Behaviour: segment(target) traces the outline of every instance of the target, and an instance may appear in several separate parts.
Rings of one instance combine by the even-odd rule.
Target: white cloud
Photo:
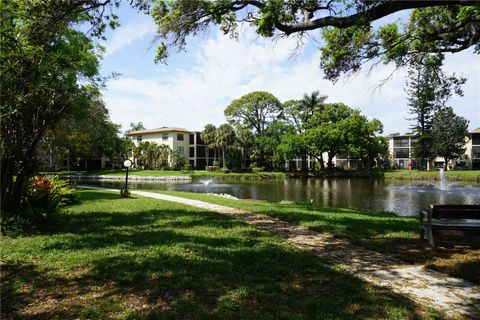
[[[380,119],[384,124],[386,133],[408,131],[408,109],[406,105],[405,82],[406,70],[396,71],[388,82],[379,89],[375,89],[379,82],[389,76],[393,67],[383,65],[377,66],[369,76],[365,71],[348,79],[342,79],[335,85],[323,78],[323,74],[319,67],[319,52],[301,53],[294,61],[288,61],[289,56],[296,45],[295,39],[283,39],[274,44],[269,40],[259,38],[251,28],[245,28],[239,41],[234,40],[218,32],[189,52],[189,58],[193,59],[193,67],[186,69],[169,67],[158,72],[158,78],[148,78],[136,77],[122,78],[110,82],[105,97],[114,121],[128,127],[129,123],[142,121],[148,129],[163,126],[181,126],[193,130],[200,130],[208,123],[218,124],[226,122],[222,112],[231,101],[251,91],[262,90],[271,92],[282,101],[301,98],[303,94],[317,90],[329,96],[328,102],[342,102],[359,109],[369,117]],[[465,97],[451,99],[451,104],[458,113],[471,121],[471,128],[480,126],[479,89],[479,79],[480,71],[476,56],[469,51],[447,58],[446,70],[455,70],[469,79],[465,87]]]
[[[153,35],[155,32],[155,26],[151,19],[136,19],[124,26],[122,26],[115,30],[110,40],[105,44],[106,48],[105,55],[103,56],[107,57],[113,54],[117,51],[125,47],[133,44],[137,40],[141,39],[147,35]]]

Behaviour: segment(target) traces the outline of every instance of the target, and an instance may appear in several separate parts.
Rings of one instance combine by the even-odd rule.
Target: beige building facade
[[[413,158],[412,151],[413,146],[416,142],[415,136],[411,134],[406,134],[395,133],[386,137],[389,141],[389,148],[392,166],[395,168],[404,169],[415,169],[418,165]],[[467,169],[480,170],[480,128],[470,132],[469,132],[465,139],[465,152],[459,159],[451,160],[449,164],[449,168],[463,168]],[[431,163],[427,163],[427,169],[431,169],[431,167],[436,167],[440,168],[444,166],[444,158],[438,157]]]
[[[152,142],[161,145],[165,145],[169,146],[171,150],[184,157],[193,169],[204,170],[206,165],[212,165],[214,160],[213,150],[207,150],[205,145],[200,136],[200,132],[190,131],[184,128],[172,127],[163,127],[155,129],[134,131],[127,134],[137,147],[141,142]],[[172,160],[170,156],[168,166],[173,166]],[[206,152],[209,151],[208,164]]]

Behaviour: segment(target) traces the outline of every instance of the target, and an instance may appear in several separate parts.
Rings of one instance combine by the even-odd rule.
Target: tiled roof
[[[170,132],[190,132],[190,131],[184,128],[172,127],[160,127],[162,128],[152,129],[143,130],[133,131],[126,134],[129,136],[139,135],[151,133]]]

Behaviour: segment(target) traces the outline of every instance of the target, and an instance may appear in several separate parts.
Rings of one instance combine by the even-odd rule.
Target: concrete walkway
[[[331,234],[315,232],[304,227],[286,222],[264,215],[248,212],[238,209],[174,196],[142,191],[131,191],[131,194],[184,204],[226,214],[239,218],[256,227],[277,234],[298,248],[310,251],[316,255],[372,284],[387,287],[396,292],[406,296],[419,303],[423,303],[443,311],[452,316],[459,315],[474,319],[480,319],[480,287],[469,282],[426,269],[421,266],[407,265],[400,261],[373,251],[363,249],[334,238]],[[87,187],[93,189],[106,190],[118,192],[119,190],[94,187]]]

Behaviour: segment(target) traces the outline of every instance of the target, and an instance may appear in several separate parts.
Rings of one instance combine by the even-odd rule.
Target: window
[[[409,145],[409,139],[408,137],[406,138],[394,138],[394,147],[408,147]]]
[[[409,148],[395,148],[394,151],[394,158],[409,158]]]
[[[162,136],[162,140],[165,140],[163,141],[168,140],[168,136],[169,137],[168,133],[163,133]]]
[[[475,145],[480,145],[480,134],[474,133],[472,135],[472,144]]]
[[[191,145],[195,144],[195,134],[190,134],[189,141],[189,142]]]
[[[182,154],[184,154],[184,147],[177,147],[177,153]]]
[[[142,140],[143,137],[141,136],[137,136],[136,139],[137,142],[142,142],[143,138]]]
[[[180,141],[184,141],[184,134],[177,134],[177,140]]]
[[[476,146],[473,146],[472,149],[472,159],[480,159],[480,147]]]
[[[190,147],[189,150],[189,155],[190,157],[194,157],[195,155],[195,147]]]

